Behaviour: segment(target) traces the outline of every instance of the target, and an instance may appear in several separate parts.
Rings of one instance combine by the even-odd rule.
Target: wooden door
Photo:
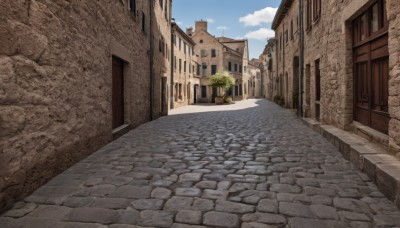
[[[112,125],[113,129],[114,129],[124,124],[124,77],[123,73],[124,69],[124,65],[123,61],[113,56],[112,63],[112,117]]]
[[[387,31],[388,31],[384,0],[379,0],[374,4],[353,22],[354,30],[354,99],[354,120],[366,125],[383,133],[388,134],[388,129],[390,117],[388,113],[388,82],[389,78],[388,51],[388,38]]]

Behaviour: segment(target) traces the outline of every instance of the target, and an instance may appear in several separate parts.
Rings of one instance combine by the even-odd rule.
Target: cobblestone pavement
[[[290,111],[264,100],[249,100],[226,106],[192,106],[174,110],[172,115],[141,126],[108,145],[55,178],[0,217],[0,227],[56,227],[75,228],[108,227],[113,228],[146,227],[173,227],[177,228],[224,227],[260,228],[274,227],[309,228],[350,227],[400,227],[400,211],[380,193],[367,176],[358,171],[327,141],[307,127]]]

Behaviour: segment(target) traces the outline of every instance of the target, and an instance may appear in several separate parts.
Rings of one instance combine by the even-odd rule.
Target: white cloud
[[[207,17],[206,21],[211,24],[214,23],[214,19],[208,18]]]
[[[230,29],[226,26],[218,26],[217,29],[220,30],[227,30]]]
[[[273,37],[275,36],[275,32],[273,30],[265,28],[261,28],[255,31],[252,31],[245,34],[245,37],[249,39],[262,40],[267,40],[265,39]]]
[[[247,16],[241,17],[240,16],[239,21],[245,24],[245,26],[256,26],[260,25],[264,23],[270,23],[272,22],[274,18],[278,8],[267,7],[265,8],[254,12],[254,13],[246,15]]]

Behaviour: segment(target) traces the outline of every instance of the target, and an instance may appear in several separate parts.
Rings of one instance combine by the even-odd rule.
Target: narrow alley
[[[268,101],[254,99],[237,102],[233,105],[195,105],[173,110],[171,115],[142,125],[119,138],[54,178],[0,217],[0,227],[77,227],[108,227],[113,228],[148,227],[194,227],[240,227],[244,228],[273,227],[307,228],[348,227],[400,227],[400,210],[381,194],[367,176],[359,171],[341,155],[335,147],[305,125],[293,112]]]

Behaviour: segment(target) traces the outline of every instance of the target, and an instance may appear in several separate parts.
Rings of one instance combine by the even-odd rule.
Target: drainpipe
[[[170,91],[170,105],[172,110],[174,107],[174,100],[173,96],[174,90],[174,60],[175,62],[174,53],[174,48],[175,44],[174,37],[174,25],[171,25],[171,45],[170,43],[171,49],[171,70],[170,68],[171,72]]]
[[[304,4],[304,0],[300,0],[299,8],[300,26],[300,40],[299,38],[300,46],[299,66],[299,97],[298,95],[299,103],[299,111],[298,116],[303,117],[304,116],[303,111],[303,87],[304,69],[303,71],[304,65],[304,18],[303,14]]]
[[[149,1],[150,3],[150,28],[150,33],[149,37],[150,43],[150,56],[149,54],[150,62],[150,120],[154,120],[154,110],[153,106],[154,100],[154,68],[153,70],[154,62],[154,51],[153,32],[153,19],[154,5],[154,1]]]

